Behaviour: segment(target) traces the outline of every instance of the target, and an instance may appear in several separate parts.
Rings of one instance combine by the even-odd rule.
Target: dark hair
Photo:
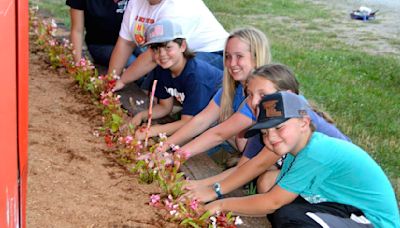
[[[297,94],[300,93],[299,89],[300,85],[294,74],[290,68],[285,65],[277,63],[267,64],[255,69],[250,75],[247,80],[247,84],[253,77],[260,77],[268,80],[272,82],[278,91],[285,91],[289,90]],[[328,123],[335,123],[331,116],[327,113],[321,110],[313,101],[308,101],[313,111],[325,119]]]
[[[184,52],[183,51],[183,55],[186,59],[190,59],[195,57],[195,53],[189,49],[189,47],[185,39],[181,38],[177,38],[171,41],[174,42],[178,44],[180,48],[182,46],[183,42],[186,42],[186,48]],[[155,51],[159,49],[161,47],[166,47],[167,45],[170,41],[165,41],[167,42],[158,43],[154,43],[149,45],[150,48]]]
[[[272,63],[274,64],[267,64],[257,68],[251,73],[247,80],[248,81],[255,77],[261,77],[266,79],[272,82],[277,90],[280,91],[285,91],[289,90],[297,94],[299,94],[299,87],[300,85],[296,78],[294,74],[287,66],[280,64],[276,64]]]

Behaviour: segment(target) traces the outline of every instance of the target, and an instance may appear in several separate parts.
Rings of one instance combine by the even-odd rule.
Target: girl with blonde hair
[[[205,109],[194,117],[186,124],[171,136],[168,139],[166,145],[181,145],[190,140],[190,142],[184,145],[181,149],[189,152],[193,156],[208,150],[228,140],[241,151],[244,147],[245,138],[238,139],[237,135],[242,131],[248,128],[256,119],[248,104],[241,104],[245,99],[245,94],[244,89],[247,78],[252,70],[271,61],[271,57],[269,43],[265,35],[258,29],[250,27],[234,30],[227,39],[224,51],[224,69],[223,86],[216,94],[212,100]],[[219,124],[211,128],[210,127],[219,120]],[[199,136],[193,140],[198,134]]]

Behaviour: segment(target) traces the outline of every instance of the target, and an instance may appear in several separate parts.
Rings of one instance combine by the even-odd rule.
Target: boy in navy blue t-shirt
[[[205,108],[215,93],[221,85],[223,72],[217,68],[201,60],[194,58],[194,54],[188,49],[188,46],[180,27],[177,23],[170,20],[161,20],[149,26],[146,34],[148,43],[144,44],[152,49],[154,59],[158,65],[154,71],[154,79],[158,81],[155,93],[155,97],[159,98],[159,103],[154,106],[152,116],[155,119],[163,117],[169,114],[172,110],[175,97],[182,105],[181,119],[172,123],[161,125],[156,125],[150,128],[149,136],[155,136],[161,133],[172,134],[187,122],[191,118]],[[148,111],[144,110],[133,117],[131,123],[135,125],[139,125],[143,121],[147,120],[148,115]],[[144,132],[138,130],[135,135],[139,139],[144,139]]]

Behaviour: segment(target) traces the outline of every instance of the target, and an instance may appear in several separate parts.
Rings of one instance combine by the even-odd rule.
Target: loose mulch
[[[57,71],[49,67],[42,53],[38,53],[31,44],[29,83],[29,137],[28,186],[26,219],[27,227],[162,227],[175,225],[164,222],[162,211],[147,205],[150,193],[159,191],[156,185],[147,185],[139,184],[136,176],[129,172],[115,161],[106,147],[103,139],[93,135],[94,130],[101,125],[101,116],[89,96],[84,94],[71,77],[61,70]]]

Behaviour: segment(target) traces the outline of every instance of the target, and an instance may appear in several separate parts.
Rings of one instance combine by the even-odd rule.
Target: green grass
[[[332,115],[336,121],[339,128],[350,137],[357,144],[369,152],[382,167],[389,176],[396,190],[396,194],[400,196],[400,110],[400,62],[398,57],[387,55],[383,56],[365,53],[348,46],[339,40],[336,32],[325,32],[324,27],[331,27],[333,22],[329,12],[305,1],[273,0],[203,0],[228,31],[248,25],[254,26],[265,32],[272,43],[272,52],[274,61],[283,63],[291,67],[296,73],[302,86],[302,90],[306,97],[316,102]],[[42,0],[39,6],[47,9],[63,22],[68,21],[68,8],[62,7],[65,2],[60,0]],[[390,43],[399,44],[400,40],[393,39]]]
[[[68,28],[70,27],[69,8],[70,7],[65,4],[65,0],[29,0],[29,4],[33,6],[34,5],[40,6],[39,7],[40,12],[45,12],[45,14],[52,15],[57,21],[62,23]]]

